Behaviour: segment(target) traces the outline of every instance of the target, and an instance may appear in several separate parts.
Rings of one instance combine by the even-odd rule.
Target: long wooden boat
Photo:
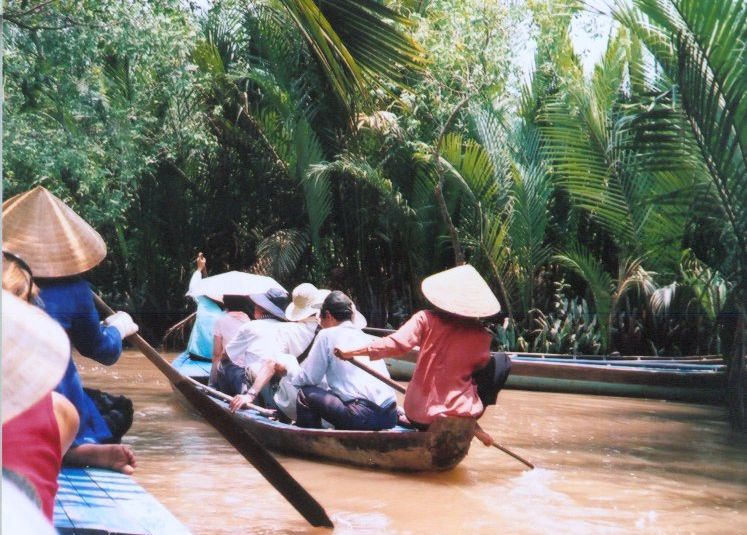
[[[453,468],[467,455],[474,432],[475,421],[465,418],[440,418],[425,432],[399,427],[383,431],[340,431],[332,429],[306,429],[274,420],[252,409],[242,410],[232,415],[225,401],[211,397],[205,390],[205,395],[213,403],[231,415],[236,424],[252,434],[262,445],[276,452],[295,456],[363,467],[399,471],[441,471]],[[206,383],[211,363],[191,358],[187,353],[183,353],[171,364],[182,374]]]
[[[726,384],[726,366],[719,357],[698,357],[672,358],[591,356],[585,357],[554,355],[517,354],[509,354],[512,361],[512,370],[505,387],[513,389],[636,397],[680,401],[714,403],[723,402]],[[414,369],[414,362],[391,359],[386,360],[391,376],[400,380],[410,380]]]

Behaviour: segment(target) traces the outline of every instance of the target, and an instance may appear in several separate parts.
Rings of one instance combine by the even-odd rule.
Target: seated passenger
[[[291,420],[295,420],[295,404],[297,391],[287,380],[299,367],[298,362],[307,356],[319,327],[317,316],[324,298],[328,292],[318,289],[311,283],[302,283],[292,291],[292,301],[285,310],[285,316],[289,321],[277,326],[278,343],[275,354],[270,358],[263,359],[257,373],[253,375],[254,380],[246,394],[237,395],[229,405],[234,412],[246,404],[253,403],[258,394],[273,380],[272,388],[267,394],[272,395],[276,406]]]
[[[333,291],[325,299],[320,310],[320,324],[323,330],[319,333],[306,359],[293,380],[293,385],[300,390],[297,397],[297,425],[310,428],[320,428],[324,419],[338,429],[361,430],[379,430],[393,428],[397,422],[396,398],[392,388],[351,364],[336,358],[333,353],[334,348],[340,345],[357,347],[370,344],[371,338],[353,324],[354,307],[352,301],[341,291]],[[381,361],[370,363],[367,358],[361,358],[363,362],[383,375],[389,377],[385,364]],[[326,376],[327,387],[318,386]]]
[[[273,398],[276,406],[289,420],[293,421],[297,419],[296,403],[298,390],[293,384],[296,375],[300,369],[299,364],[304,361],[318,332],[322,328],[318,324],[320,310],[325,298],[330,294],[330,290],[320,289],[316,293],[312,303],[307,307],[302,309],[297,302],[295,309],[293,302],[286,310],[286,315],[289,319],[314,312],[314,315],[301,320],[309,329],[312,324],[316,326],[313,337],[304,351],[297,359],[293,359],[286,362],[281,360],[281,366],[275,371],[280,378]],[[368,324],[366,318],[353,305],[353,316],[352,321],[355,327],[362,329]],[[324,378],[318,386],[327,390],[326,381]],[[294,289],[294,301],[296,301],[296,293],[304,284]],[[295,324],[288,324],[288,327],[284,325],[282,330],[285,331]]]
[[[223,302],[225,314],[218,319],[215,323],[213,333],[213,346],[212,363],[209,381],[210,388],[217,388],[217,373],[218,365],[225,352],[225,347],[235,336],[241,326],[251,320],[250,316],[252,313],[252,303],[248,296],[227,294],[223,296]]]
[[[272,288],[263,294],[253,294],[249,296],[254,306],[253,320],[242,325],[233,338],[225,347],[225,355],[219,363],[217,377],[219,389],[229,395],[245,394],[259,372],[264,360],[272,360],[278,352],[278,345],[277,329],[285,320],[284,310],[288,303],[288,293],[278,288]],[[272,397],[268,395],[263,397],[268,406],[272,406]]]
[[[213,360],[213,346],[214,326],[217,320],[223,316],[223,310],[217,302],[204,295],[194,297],[197,307],[194,323],[187,346],[187,352],[194,358],[201,360]],[[189,282],[189,290],[193,290],[195,286],[202,278],[207,276],[207,261],[201,251],[195,259],[196,269]]]
[[[3,324],[2,335],[2,461],[4,485],[6,478],[28,494],[29,498],[39,506],[48,520],[52,521],[54,503],[63,456],[74,439],[78,425],[78,417],[74,407],[62,396],[51,391],[63,375],[70,357],[70,343],[63,329],[40,309],[25,302],[4,289],[2,295]],[[3,518],[16,512],[3,508]]]
[[[15,196],[2,204],[3,248],[22,255],[41,290],[39,296],[46,312],[66,330],[72,344],[79,353],[104,365],[113,365],[120,357],[123,339],[138,331],[138,326],[126,312],[119,311],[100,322],[89,285],[82,275],[100,263],[106,255],[106,246],[99,233],[58,198],[39,185],[32,190]],[[73,359],[69,359],[66,373],[55,389],[74,405],[79,417],[79,428],[74,442],[63,461],[70,464],[98,466],[131,473],[135,466],[135,455],[127,445],[113,444],[128,428],[132,420],[124,420],[124,428],[111,430],[94,402],[83,389],[82,382]]]

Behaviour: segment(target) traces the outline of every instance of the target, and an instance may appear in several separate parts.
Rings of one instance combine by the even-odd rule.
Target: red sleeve
[[[374,341],[368,348],[369,359],[375,360],[390,356],[395,356],[402,355],[414,348],[420,345],[421,334],[427,320],[424,312],[420,311],[414,315],[398,330],[392,334]]]

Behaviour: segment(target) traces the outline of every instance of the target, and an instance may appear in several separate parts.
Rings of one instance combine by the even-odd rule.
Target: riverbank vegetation
[[[151,337],[186,314],[184,293],[196,251],[205,251],[212,273],[237,268],[270,274],[289,288],[303,280],[348,291],[375,326],[397,325],[424,303],[418,289],[422,277],[451,266],[462,256],[477,267],[490,283],[506,312],[495,328],[496,347],[529,351],[669,355],[743,352],[743,343],[747,248],[747,6],[739,0],[642,0],[616,2],[608,15],[575,1],[484,2],[476,0],[326,0],[221,0],[201,9],[178,0],[128,2],[8,2],[5,17],[3,171],[4,199],[40,183],[65,200],[105,236],[110,255],[90,276],[118,306],[134,311]],[[609,35],[597,35],[593,46],[607,48],[593,67],[585,69],[570,30],[581,15],[611,19]],[[522,70],[521,59],[534,46],[534,68]]]

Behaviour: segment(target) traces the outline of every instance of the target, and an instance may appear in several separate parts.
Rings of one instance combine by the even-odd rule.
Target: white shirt
[[[319,386],[325,375],[330,390],[344,401],[355,399],[366,399],[382,407],[396,401],[394,390],[383,382],[357,367],[334,356],[333,351],[335,347],[366,347],[373,338],[354,326],[352,322],[346,321],[337,326],[321,330],[317,336],[307,358],[293,378],[293,385],[297,388],[309,385]],[[356,357],[356,359],[388,378],[389,376],[384,360],[371,361],[366,357]]]
[[[313,316],[304,320],[296,322],[286,322],[277,327],[277,333],[279,345],[278,351],[281,353],[289,354],[297,358],[305,351],[311,342],[318,326],[317,319]]]
[[[243,367],[251,367],[268,359],[272,359],[276,354],[285,352],[280,349],[277,333],[277,327],[283,323],[273,318],[254,320],[242,325],[234,337],[225,347],[225,352],[234,364]]]

